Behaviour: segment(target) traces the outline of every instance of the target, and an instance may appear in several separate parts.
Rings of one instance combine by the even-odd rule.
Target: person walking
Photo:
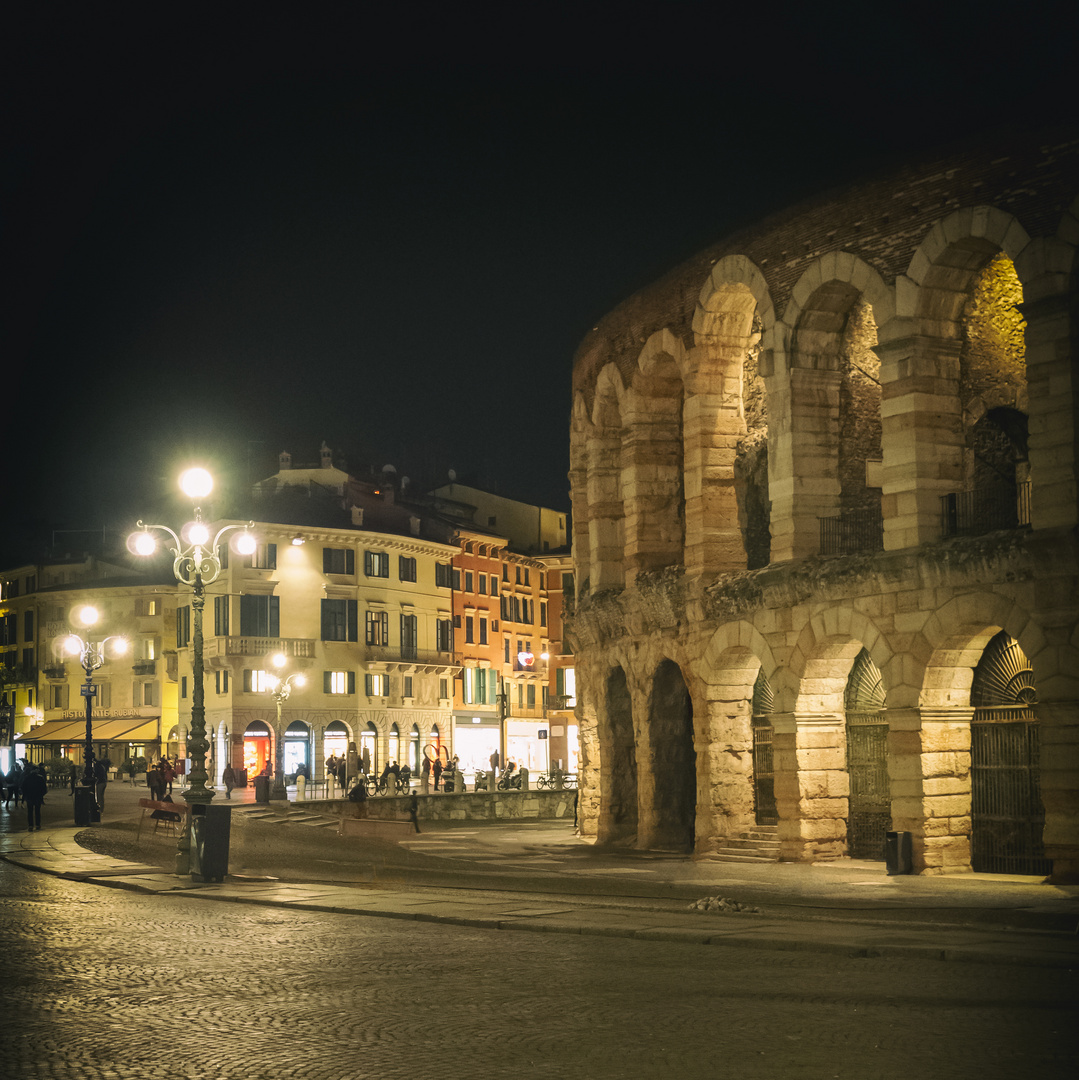
[[[438,793],[441,775],[443,771],[443,766],[440,758],[436,758],[433,763],[432,767],[433,779],[433,787],[435,792]]]
[[[222,780],[226,790],[226,798],[231,800],[231,792],[236,785],[236,779],[235,772],[231,764],[226,764],[222,773]]]
[[[99,812],[103,814],[105,793],[108,781],[108,774],[109,760],[105,758],[95,760],[93,768],[95,796]]]
[[[418,823],[418,799],[416,795],[412,794],[409,801],[409,813],[410,819],[414,827],[416,833],[420,833],[420,829]]]
[[[27,771],[22,783],[22,795],[27,809],[28,825],[28,831],[40,830],[41,824],[41,808],[47,792],[47,780],[43,768],[31,766]]]

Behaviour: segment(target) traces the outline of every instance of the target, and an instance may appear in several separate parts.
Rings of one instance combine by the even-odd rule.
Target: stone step
[[[774,856],[741,852],[731,852],[721,849],[708,857],[714,861],[720,861],[736,863],[759,863],[764,864],[778,862],[778,853]]]

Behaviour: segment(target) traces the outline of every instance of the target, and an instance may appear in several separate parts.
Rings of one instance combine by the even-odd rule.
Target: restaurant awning
[[[92,742],[127,741],[136,742],[158,740],[158,720],[141,717],[128,717],[120,719],[101,719],[92,721]],[[17,738],[17,743],[72,743],[85,741],[85,721],[52,720]]]

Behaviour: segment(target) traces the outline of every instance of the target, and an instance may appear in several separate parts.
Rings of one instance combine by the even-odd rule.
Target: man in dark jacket
[[[44,770],[39,767],[31,766],[25,772],[22,784],[22,795],[27,808],[28,824],[28,831],[41,828],[41,807],[47,792],[47,782]]]

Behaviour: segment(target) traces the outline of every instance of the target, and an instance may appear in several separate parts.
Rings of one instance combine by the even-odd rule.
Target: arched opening
[[[673,661],[665,660],[658,666],[653,683],[649,712],[649,728],[654,789],[653,802],[653,835],[659,845],[692,852],[694,846],[697,797],[696,755],[693,739],[693,711],[690,696],[680,669]]]
[[[342,721],[336,720],[326,726],[323,737],[323,746],[322,751],[323,761],[327,760],[332,756],[339,760],[347,755],[350,739],[350,734],[346,725]]]
[[[604,766],[601,771],[601,824],[604,830],[601,839],[612,841],[636,840],[638,825],[637,761],[632,716],[631,696],[624,671],[620,667],[613,670],[607,681],[605,709],[606,725],[606,737],[600,745]]]
[[[410,734],[408,762],[414,775],[419,775],[421,770],[421,740],[418,725],[413,724]]]
[[[310,759],[311,733],[308,725],[300,721],[294,721],[287,728],[284,734],[284,757],[283,766],[285,775],[294,776],[301,765],[310,767]]]
[[[389,732],[387,744],[387,762],[401,764],[400,751],[400,734],[398,726],[395,722],[391,727]]]
[[[745,434],[739,439],[734,464],[734,473],[739,519],[745,549],[747,569],[754,569],[769,565],[771,544],[768,469],[768,423],[766,387],[759,369],[761,325],[760,315],[754,312],[749,343],[743,356],[742,389]]]
[[[378,730],[374,723],[369,721],[361,733],[360,746],[359,750],[363,771],[369,775],[381,768],[378,757]]]
[[[1040,875],[1052,872],[1051,862],[1045,858],[1042,837],[1045,817],[1040,790],[1039,761],[1040,747],[1036,689],[1030,663],[1016,640],[1002,630],[989,641],[973,673],[970,698],[974,711],[971,723],[971,858],[973,870],[981,872]]]
[[[263,721],[255,720],[249,723],[243,734],[243,767],[251,778],[263,772],[267,764],[273,761],[272,733],[268,725]]]
[[[891,823],[891,806],[890,785],[887,763],[888,725],[884,711],[886,697],[881,674],[864,646],[856,657],[847,680],[844,696],[846,727],[846,752],[849,789],[847,828],[848,853],[854,858],[884,860],[886,835]]]
[[[754,807],[756,825],[777,825],[778,817],[774,787],[773,728],[770,717],[774,709],[774,697],[771,685],[762,668],[758,673],[753,690],[752,707],[753,760]]]

